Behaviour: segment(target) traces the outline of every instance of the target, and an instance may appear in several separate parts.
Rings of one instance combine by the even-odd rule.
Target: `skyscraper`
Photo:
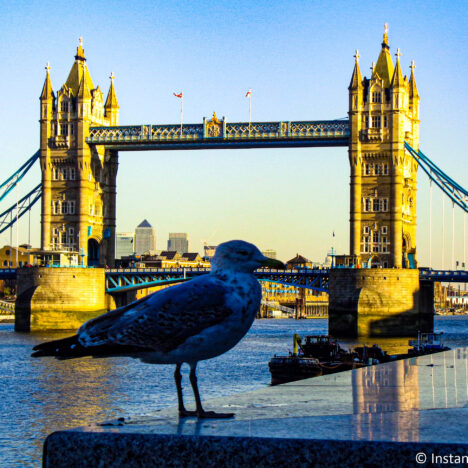
[[[276,259],[277,258],[277,254],[276,250],[271,249],[267,249],[267,250],[262,251],[262,254],[267,257],[272,259]]]
[[[124,256],[129,256],[134,253],[135,241],[134,243],[135,237],[135,232],[124,232],[122,233],[116,233],[116,244],[115,251],[116,259],[120,259]]]
[[[189,242],[187,233],[169,233],[168,248],[167,250],[172,251],[176,251],[182,254],[189,252]]]
[[[150,250],[156,250],[156,234],[155,230],[147,220],[145,219],[138,225],[135,231],[135,254],[140,255]]]

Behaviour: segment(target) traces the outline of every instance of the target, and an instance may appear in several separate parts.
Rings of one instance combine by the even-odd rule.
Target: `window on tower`
[[[381,103],[381,92],[373,92],[372,95],[372,102],[375,103]]]
[[[62,124],[61,123],[60,128],[61,135],[66,136],[68,136],[68,124]]]
[[[381,128],[381,116],[373,116],[372,119],[372,127],[375,128]]]
[[[61,202],[59,201],[54,201],[53,204],[53,214],[61,214]]]
[[[68,102],[64,101],[63,101],[61,103],[61,111],[64,112],[68,112],[69,107]]]

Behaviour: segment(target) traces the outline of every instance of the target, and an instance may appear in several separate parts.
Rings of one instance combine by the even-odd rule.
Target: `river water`
[[[177,400],[173,379],[173,366],[158,366],[145,364],[130,358],[118,358],[98,359],[86,358],[64,361],[47,358],[36,359],[30,358],[31,348],[42,341],[64,337],[67,333],[34,333],[30,334],[14,333],[12,324],[0,324],[0,467],[39,467],[41,463],[43,441],[50,432],[123,416],[134,416],[148,414],[163,407],[176,405]],[[309,320],[256,320],[245,338],[233,349],[222,356],[199,364],[198,373],[201,394],[204,399],[257,389],[269,385],[270,377],[267,364],[273,353],[286,354],[292,347],[292,334],[328,334],[327,319]],[[435,330],[444,332],[445,344],[453,348],[468,345],[468,316],[445,316],[435,318]],[[407,338],[371,340],[365,344],[377,343],[391,353],[407,351]],[[185,368],[184,387],[188,405],[192,404],[191,393],[187,373]],[[344,345],[356,344],[358,341],[342,341]]]

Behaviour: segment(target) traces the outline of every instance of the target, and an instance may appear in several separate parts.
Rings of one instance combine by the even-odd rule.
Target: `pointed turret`
[[[75,57],[76,60],[82,61],[86,61],[86,60],[83,47],[83,39],[81,36],[79,39],[79,45],[77,48],[77,53]]]
[[[391,83],[391,87],[394,88],[399,87],[403,87],[404,85],[404,80],[403,75],[401,69],[400,61],[399,57],[401,56],[400,50],[398,47],[396,55],[397,58],[394,72]]]
[[[90,89],[88,85],[88,81],[86,78],[85,70],[84,69],[85,65],[84,62],[82,66],[83,70],[83,71],[81,75],[81,79],[78,86],[77,95],[78,99],[91,99],[91,94]]]
[[[111,72],[110,79],[111,81],[109,90],[104,108],[105,110],[105,116],[109,121],[109,125],[118,125],[119,110],[119,106],[115,91],[114,85],[114,81],[115,75]]]
[[[360,51],[356,50],[355,59],[355,64],[350,84],[348,89],[351,90],[355,90],[361,87],[362,87],[362,77],[359,66],[359,52]]]
[[[411,73],[409,83],[409,93],[410,99],[419,98],[419,95],[415,80],[414,73],[415,66],[414,61],[415,60],[412,60],[410,68],[411,69]]]
[[[394,73],[393,65],[389,50],[390,49],[388,41],[388,25],[389,24],[385,23],[385,27],[383,39],[382,46],[377,62],[373,71],[372,79],[377,75],[382,79],[384,83],[384,87],[389,87],[392,77]]]
[[[46,70],[46,76],[41,95],[40,94],[40,99],[42,100],[46,100],[53,99],[54,95],[49,71],[50,71],[50,66],[48,62],[47,63],[45,68]]]
[[[105,106],[106,111],[109,109],[117,109],[120,107],[119,106],[115,91],[114,84],[115,75],[111,72],[110,78],[111,82],[109,90],[106,101]]]
[[[79,86],[81,82],[82,76],[84,75],[87,86],[89,90],[94,89],[94,85],[88,70],[86,63],[86,59],[84,54],[84,50],[82,46],[84,40],[80,37],[79,45],[77,48],[77,53],[75,56],[75,62],[74,62],[67,79],[65,85],[67,87],[71,90],[74,96],[77,96]]]

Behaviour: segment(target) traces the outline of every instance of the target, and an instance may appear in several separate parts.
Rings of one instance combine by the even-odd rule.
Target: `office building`
[[[155,230],[147,220],[145,219],[138,225],[135,231],[135,243],[134,241],[135,248],[134,250],[135,254],[140,255],[152,250],[156,250],[156,234]]]
[[[172,251],[176,251],[182,254],[189,252],[189,242],[187,233],[169,233],[168,246],[167,250]]]
[[[277,253],[276,251],[271,249],[267,249],[267,250],[262,251],[262,254],[267,257],[272,259],[276,259],[277,257]]]
[[[120,259],[124,256],[129,256],[133,255],[134,251],[135,243],[135,232],[122,232],[120,233],[116,233],[116,245],[115,249],[116,255],[116,259]]]

